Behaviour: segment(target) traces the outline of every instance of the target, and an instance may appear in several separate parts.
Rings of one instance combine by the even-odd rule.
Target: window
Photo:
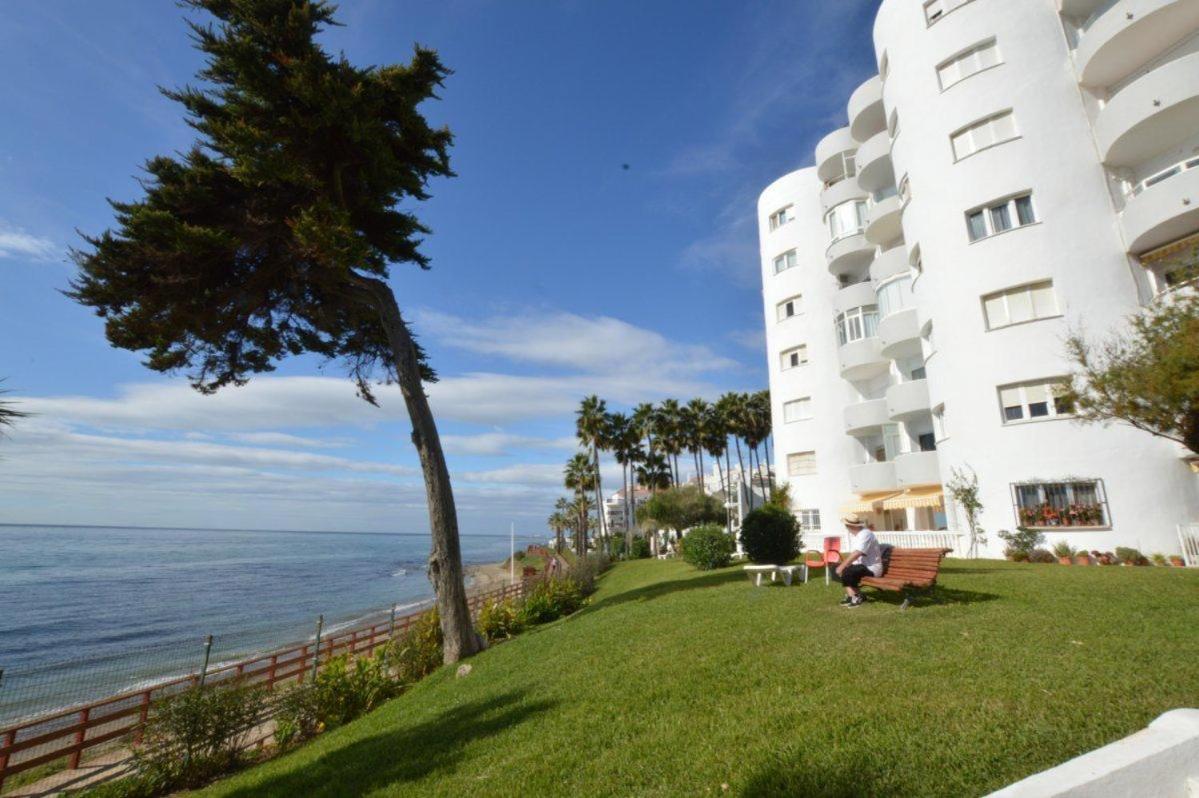
[[[1034,224],[1037,220],[1030,193],[997,202],[982,208],[977,208],[967,212],[966,217],[969,239],[973,242],[1011,229],[1015,226],[1024,226]]]
[[[921,434],[918,437],[918,441],[919,451],[924,452],[936,451],[936,439],[934,433],[930,432]]]
[[[871,305],[852,309],[835,317],[835,322],[839,344],[844,345],[851,342],[875,336],[879,317],[877,305]]]
[[[947,89],[951,86],[967,78],[984,70],[1002,63],[995,39],[991,39],[954,56],[941,64],[936,68],[942,90]]]
[[[791,318],[803,312],[802,295],[796,295],[779,303],[776,307],[777,321],[781,322]]]
[[[797,254],[795,249],[786,252],[776,257],[773,262],[775,275],[787,270],[793,268],[797,265]]]
[[[1071,527],[1106,527],[1111,524],[1103,481],[1096,479],[1072,479],[1055,482],[1033,482],[1012,484],[1012,492],[1018,524],[1034,528]]]
[[[826,221],[833,241],[862,232],[866,224],[866,200],[852,200],[840,204],[831,209],[826,216]]]
[[[913,305],[911,291],[912,276],[907,273],[881,283],[877,289],[879,319],[885,318],[892,313]]]
[[[970,2],[970,0],[926,0],[924,8],[927,24],[931,26],[952,11]]]
[[[781,368],[784,370],[797,367],[808,362],[807,348],[805,344],[800,346],[781,352]]]
[[[1018,137],[1012,111],[1008,110],[973,123],[951,135],[951,142],[955,158],[959,161],[984,149],[1000,144]]]
[[[771,214],[769,218],[769,228],[772,232],[785,224],[793,220],[793,206],[787,206]]]
[[[1060,315],[1052,281],[1045,281],[1007,289],[982,297],[987,330],[992,330],[1029,321],[1053,317]]]
[[[798,519],[801,526],[804,531],[819,531],[821,528],[820,509],[801,509],[798,513]]]
[[[787,461],[788,475],[793,477],[798,476],[812,475],[817,473],[817,469],[814,451],[805,452],[788,454]]]
[[[1025,421],[1069,416],[1073,414],[1074,408],[1069,396],[1069,382],[1064,377],[999,387],[999,394],[1003,417],[1003,423],[1007,424]]]
[[[784,416],[784,423],[791,423],[812,418],[811,403],[810,397],[804,397],[793,401],[785,402],[783,406]]]

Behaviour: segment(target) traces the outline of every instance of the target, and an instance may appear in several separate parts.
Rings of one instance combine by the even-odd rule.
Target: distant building
[[[763,191],[758,208],[776,467],[791,489],[792,507],[801,519],[839,535],[838,516],[849,511],[868,517],[880,531],[961,529],[964,523],[943,488],[957,468],[978,473],[989,556],[1003,552],[996,532],[1023,525],[1045,531],[1049,545],[1059,542],[1094,551],[1132,545],[1146,552],[1179,552],[1178,526],[1199,520],[1199,482],[1180,446],[1127,427],[1077,424],[1064,387],[1072,368],[1062,341],[1075,328],[1096,339],[1177,287],[1199,260],[1199,1],[1061,0],[1050,2],[959,0],[882,0],[872,31],[878,71],[848,98],[848,123],[816,144],[814,166],[782,176]]]
[[[622,533],[626,530],[625,521],[625,489],[621,488],[605,500],[603,506],[604,516],[607,529],[613,533]],[[638,486],[633,490],[633,503],[631,508],[633,525],[636,530],[636,509],[641,506],[652,497],[652,493],[649,489]]]

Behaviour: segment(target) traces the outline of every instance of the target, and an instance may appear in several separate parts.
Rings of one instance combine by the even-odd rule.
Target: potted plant
[[[1053,554],[1057,557],[1060,564],[1069,565],[1073,564],[1073,558],[1077,551],[1065,541],[1060,541],[1053,546]]]
[[[1182,556],[1178,555],[1170,555],[1169,560],[1170,564],[1176,567],[1185,567],[1185,562]]]
[[[1090,566],[1092,563],[1089,553],[1084,550],[1079,550],[1074,560],[1075,565]]]
[[[1158,552],[1151,554],[1150,558],[1154,566],[1167,566],[1168,562],[1164,554]]]
[[[1115,559],[1114,553],[1106,552],[1100,552],[1096,550],[1091,553],[1096,559],[1100,565],[1112,565]]]

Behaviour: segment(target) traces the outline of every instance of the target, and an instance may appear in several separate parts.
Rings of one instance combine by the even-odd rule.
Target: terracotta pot
[[[1059,557],[1059,563],[1063,565],[1072,565],[1073,561],[1071,557],[1065,556],[1061,556],[1063,557]]]
[[[1076,565],[1085,566],[1091,565],[1091,559],[1089,555],[1082,554],[1076,557],[1074,561]]]
[[[1178,567],[1185,567],[1185,562],[1183,558],[1175,555],[1169,557],[1169,561],[1173,566]]]

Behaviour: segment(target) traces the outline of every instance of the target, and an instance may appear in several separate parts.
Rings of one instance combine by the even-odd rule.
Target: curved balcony
[[[911,267],[905,247],[900,245],[876,255],[870,266],[870,278],[875,281],[881,281],[893,276],[910,271]]]
[[[879,492],[898,489],[898,485],[895,462],[874,462],[849,467],[849,471],[851,492],[861,494]]]
[[[863,142],[886,127],[885,112],[882,99],[882,82],[880,77],[876,75],[865,82],[854,91],[848,102],[848,113],[851,134],[856,141]]]
[[[912,307],[892,312],[879,321],[878,336],[881,342],[881,351],[884,357],[891,359],[919,356],[921,352],[920,325],[916,309]]]
[[[847,434],[853,435],[877,432],[882,425],[890,422],[886,398],[860,402],[848,405],[844,409],[844,417]]]
[[[1092,22],[1080,40],[1076,52],[1081,84],[1095,88],[1109,87],[1128,77],[1138,68],[1164,52],[1199,24],[1199,4],[1192,0],[1124,0],[1116,3]]]
[[[839,129],[825,136],[816,146],[815,155],[818,176],[822,182],[827,182],[833,180],[842,174],[842,165],[839,156],[846,151],[856,151],[858,144],[853,138],[849,126]]]
[[[866,241],[864,235],[857,233],[840,239],[830,244],[826,252],[829,270],[834,276],[849,275],[857,275],[865,273],[874,254],[874,247]]]
[[[889,370],[889,360],[881,355],[881,341],[876,337],[869,337],[847,343],[839,347],[838,351],[840,376],[847,380],[865,380],[882,374]]]
[[[928,452],[914,452],[898,455],[894,461],[895,472],[898,485],[904,488],[925,485],[934,485],[941,484],[938,454],[934,451]]]
[[[1105,164],[1116,167],[1136,165],[1166,151],[1189,138],[1199,127],[1199,51],[1162,65],[1125,87],[1111,99],[1099,114],[1096,123],[1096,135]]]
[[[1140,254],[1199,230],[1199,168],[1186,171],[1155,184],[1129,200],[1121,216],[1121,222],[1131,254]]]
[[[885,399],[889,418],[895,421],[903,421],[929,414],[931,409],[927,379],[920,379],[890,386],[887,391]]]
[[[874,288],[868,280],[840,289],[834,297],[834,307],[836,313],[842,313],[855,308],[875,305],[877,301],[877,296]]]
[[[832,208],[845,202],[857,199],[866,199],[868,195],[858,184],[855,179],[845,179],[822,189],[821,193],[822,213],[826,213]]]
[[[891,140],[888,132],[885,130],[873,136],[860,146],[856,158],[858,176],[857,181],[860,187],[869,192],[875,192],[887,186],[895,184],[895,176],[891,156]]]
[[[896,194],[879,201],[871,201],[867,209],[867,223],[864,233],[866,240],[872,244],[879,245],[885,244],[894,240],[902,234],[902,207],[900,199]]]
[[[1062,13],[1067,16],[1077,19],[1085,19],[1091,15],[1105,0],[1061,0],[1060,4]]]

